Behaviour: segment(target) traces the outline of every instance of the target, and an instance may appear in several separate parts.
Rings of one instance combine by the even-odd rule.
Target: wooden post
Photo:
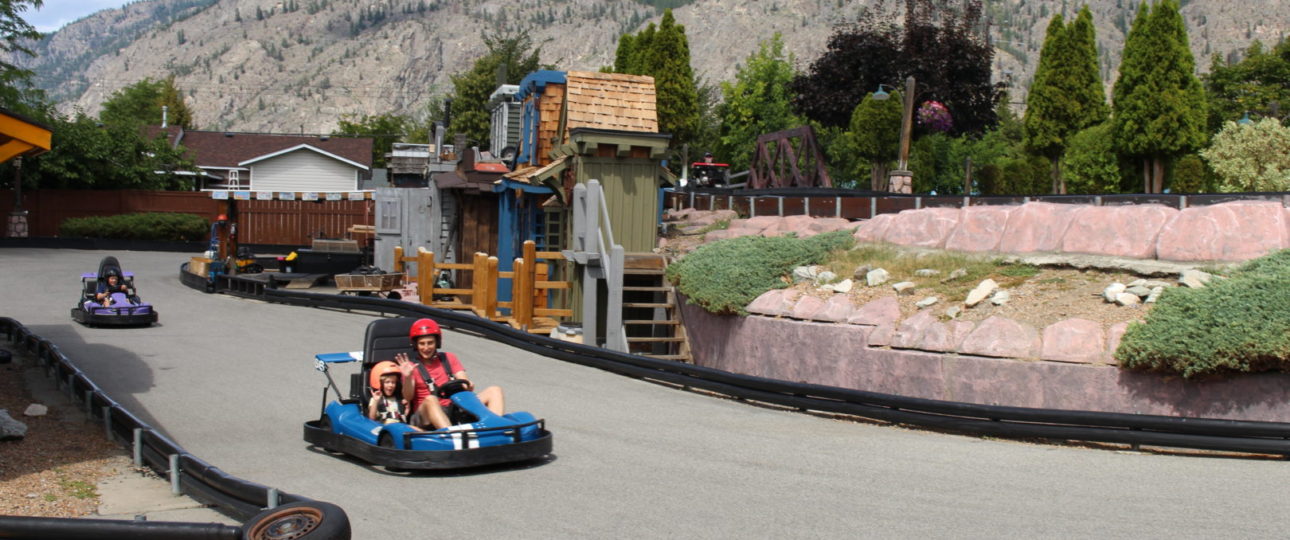
[[[490,318],[486,313],[486,302],[485,298],[487,290],[485,282],[487,278],[487,254],[480,252],[476,252],[473,257],[472,264],[472,285],[471,302],[474,312],[481,317]]]
[[[393,273],[404,273],[404,268],[403,253],[404,251],[402,246],[395,246],[393,250],[394,254],[394,258]]]
[[[422,305],[431,305],[433,301],[434,276],[433,278],[434,253],[418,246],[417,257],[417,266],[418,296],[419,300]]]
[[[532,290],[531,269],[523,258],[516,258],[513,263],[512,298],[512,318],[519,329],[527,331],[532,323]]]
[[[498,297],[497,299],[498,288],[497,284],[499,279],[499,261],[496,256],[488,256],[487,261],[487,270],[485,282],[486,292],[485,290],[486,312],[485,317],[491,320],[496,318],[498,306]]]

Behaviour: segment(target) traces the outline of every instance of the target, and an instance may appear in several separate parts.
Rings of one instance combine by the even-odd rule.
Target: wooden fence
[[[60,223],[70,218],[149,212],[191,213],[212,221],[228,210],[229,201],[213,199],[210,192],[117,190],[36,190],[23,192],[23,209],[28,211],[29,237],[57,237]],[[299,200],[237,200],[238,241],[244,244],[281,245],[308,246],[312,238],[344,238],[353,225],[374,225],[374,203],[370,200],[305,201]],[[13,191],[0,191],[0,213],[13,209]]]

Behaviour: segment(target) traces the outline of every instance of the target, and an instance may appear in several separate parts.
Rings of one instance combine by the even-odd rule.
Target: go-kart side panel
[[[412,470],[442,470],[484,466],[523,461],[540,458],[549,455],[552,450],[552,434],[541,429],[538,438],[519,443],[461,450],[441,451],[400,450],[370,445],[353,438],[337,434],[321,426],[317,420],[304,423],[304,439],[311,444],[333,451],[345,453],[371,463],[393,469]]]

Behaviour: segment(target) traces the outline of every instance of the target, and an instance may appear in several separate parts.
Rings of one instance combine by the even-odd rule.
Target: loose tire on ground
[[[311,501],[285,504],[259,513],[243,524],[241,539],[246,540],[349,540],[351,536],[351,527],[347,516],[341,508],[333,504],[320,501]]]

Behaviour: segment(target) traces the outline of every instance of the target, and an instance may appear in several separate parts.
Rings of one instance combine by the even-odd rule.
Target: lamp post
[[[912,193],[912,171],[908,170],[908,161],[910,144],[915,87],[915,79],[912,75],[905,79],[905,86],[902,122],[898,168],[889,173],[889,184],[891,192],[908,194]]]

